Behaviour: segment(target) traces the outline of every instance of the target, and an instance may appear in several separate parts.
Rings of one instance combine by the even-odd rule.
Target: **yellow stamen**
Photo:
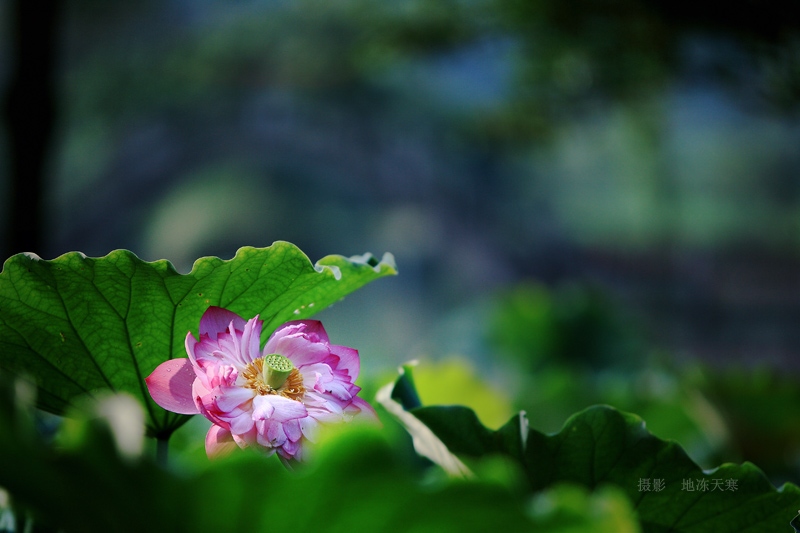
[[[293,368],[283,384],[275,390],[267,384],[264,369],[264,357],[253,360],[242,372],[241,375],[245,381],[244,386],[256,391],[260,395],[277,394],[293,400],[300,401],[305,393],[305,389],[303,385],[303,375],[295,368]]]

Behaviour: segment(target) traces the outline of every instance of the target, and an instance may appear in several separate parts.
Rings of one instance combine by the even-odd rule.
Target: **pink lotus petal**
[[[246,402],[253,399],[256,394],[254,390],[246,388],[234,386],[222,386],[218,389],[220,394],[216,398],[215,403],[217,408],[224,412],[229,412]]]
[[[299,369],[306,365],[323,362],[331,356],[327,345],[320,343],[313,343],[302,337],[284,337],[275,344],[275,350],[269,350],[265,347],[264,353],[278,353],[286,357],[291,360],[295,367]]]
[[[262,321],[258,320],[258,314],[254,319],[248,320],[244,329],[241,340],[241,351],[243,362],[247,364],[260,357],[260,340],[262,328]]]
[[[358,415],[360,420],[367,422],[381,424],[376,412],[374,408],[367,402],[361,398],[357,397],[353,397],[353,399],[349,406],[345,410],[345,412],[354,416]]]
[[[207,337],[201,337],[201,341],[196,341],[192,346],[192,350],[190,357],[198,368],[204,368],[210,365],[218,364],[220,361],[220,357],[214,353],[218,346],[214,341],[210,341]],[[190,336],[193,341],[194,339],[189,332],[186,342],[187,348],[192,343],[189,339]]]
[[[331,353],[339,357],[339,362],[337,366],[337,370],[345,370],[348,374],[350,383],[354,383],[359,375],[360,369],[360,361],[358,351],[349,347],[334,345],[330,346]]]
[[[286,322],[277,328],[271,337],[285,336],[300,333],[307,337],[311,342],[318,343],[329,344],[329,338],[321,322],[316,320],[298,320]]]
[[[307,390],[303,400],[304,405],[308,408],[327,411],[336,416],[341,416],[343,407],[341,403],[347,404],[350,402],[342,402],[329,393],[325,392],[321,393],[314,390]]]
[[[250,431],[254,426],[253,418],[249,412],[242,412],[241,414],[229,420],[231,434],[244,434]]]
[[[283,428],[283,424],[278,422],[273,421],[269,424],[266,435],[268,441],[271,446],[282,446],[287,441],[287,437],[285,433]]]
[[[185,339],[185,346],[189,360],[191,361],[193,365],[197,364],[195,353],[195,348],[198,343],[197,339],[189,332]]]
[[[282,447],[278,449],[279,457],[281,461],[288,470],[293,470],[293,464],[303,460],[304,454],[303,448],[300,444],[300,442],[292,442],[287,440]]]
[[[230,431],[217,425],[212,425],[206,436],[205,443],[206,452],[209,458],[215,459],[224,457],[230,454],[237,446]]]
[[[214,356],[224,361],[228,364],[244,367],[248,363],[243,357],[241,353],[241,332],[235,329],[232,321],[228,329],[231,333],[220,333],[217,338],[219,349],[214,351]]]
[[[258,419],[268,419],[284,422],[293,419],[302,418],[308,415],[306,408],[301,402],[293,400],[277,395],[271,395],[257,396],[254,400],[253,418]]]
[[[319,434],[320,423],[316,419],[311,416],[300,419],[299,420],[300,427],[303,435],[305,438],[312,442],[316,442]]]
[[[251,430],[246,433],[242,434],[238,434],[232,433],[234,441],[239,447],[243,449],[251,447],[257,447],[257,437],[258,433],[255,426]],[[270,455],[275,451],[271,450]]]
[[[349,401],[352,399],[352,395],[350,393],[350,387],[351,387],[349,383],[344,383],[338,380],[334,380],[326,386],[328,392],[338,399],[344,401]]]
[[[312,408],[308,409],[309,416],[320,422],[329,423],[333,423],[341,421],[343,416],[343,411],[334,405],[327,405],[323,408]]]
[[[287,441],[283,447],[283,451],[296,460],[300,460],[299,454],[301,447],[299,442],[293,441]]]
[[[272,444],[269,440],[267,436],[268,429],[270,425],[270,421],[267,419],[259,419],[255,421],[256,441],[259,445],[263,447],[272,448]]]
[[[199,376],[195,380],[192,385],[192,397],[196,401],[200,398],[206,397],[211,391],[207,384],[206,375],[204,373]]]
[[[253,418],[256,420],[267,420],[271,417],[275,410],[275,406],[273,402],[270,402],[266,396],[256,396],[253,400]]]
[[[185,358],[169,360],[159,365],[145,380],[150,394],[154,401],[164,409],[181,414],[198,414],[199,412],[192,396],[192,385],[196,376],[190,360]]]
[[[288,421],[283,424],[283,429],[287,437],[290,441],[295,442],[299,441],[303,434],[301,428],[299,421],[300,419],[294,419]]]
[[[213,410],[213,396],[209,395],[203,397],[196,397],[195,402],[201,414],[213,423],[227,429],[231,428],[229,424],[226,420],[221,419]],[[207,405],[212,407],[210,409]]]
[[[232,322],[236,330],[243,331],[245,326],[246,321],[237,314],[223,308],[211,306],[205,312],[201,318],[199,325],[199,335],[206,335],[213,340],[217,338],[218,334],[227,331]]]
[[[297,368],[303,374],[304,387],[309,390],[312,389],[322,392],[326,391],[325,384],[330,383],[334,378],[333,373],[330,367],[323,363],[316,363]]]
[[[278,353],[290,359],[296,367],[322,361],[330,356],[330,352],[327,335],[320,322],[310,320],[289,322],[279,327],[270,337],[265,345],[263,353],[267,354]]]

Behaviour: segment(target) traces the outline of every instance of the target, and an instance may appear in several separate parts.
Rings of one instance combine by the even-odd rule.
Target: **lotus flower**
[[[359,372],[359,356],[355,349],[331,344],[321,322],[312,320],[290,321],[277,328],[267,341],[263,350],[259,350],[262,324],[258,317],[246,321],[235,313],[218,307],[209,307],[202,317],[199,326],[199,341],[189,332],[185,341],[188,358],[171,359],[159,365],[145,381],[155,402],[166,410],[183,414],[201,414],[213,423],[206,436],[205,447],[209,458],[224,455],[236,448],[254,447],[270,455],[277,452],[284,464],[302,460],[306,441],[314,442],[321,425],[349,420],[355,417],[377,420],[374,409],[357,395],[361,388],[354,384]]]

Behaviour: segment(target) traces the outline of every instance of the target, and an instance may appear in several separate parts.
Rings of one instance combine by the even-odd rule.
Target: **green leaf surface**
[[[144,380],[161,361],[186,356],[184,342],[188,331],[196,335],[201,315],[210,306],[221,306],[249,319],[257,314],[264,320],[264,338],[283,322],[309,317],[374,279],[397,273],[389,253],[380,262],[369,255],[347,258],[333,254],[313,264],[294,244],[278,241],[268,248],[241,247],[231,261],[207,256],[196,261],[190,274],[180,275],[168,261],[144,262],[127,250],[117,250],[101,258],[89,258],[75,251],[48,261],[31,254],[18,254],[7,260],[0,275],[0,366],[15,374],[30,376],[38,383],[40,408],[62,415],[77,397],[106,389],[131,393],[147,408],[148,430],[153,434],[168,434],[186,420],[185,416],[164,411],[150,399]]]
[[[547,435],[528,428],[522,415],[513,417],[506,425],[495,431],[482,426],[472,410],[459,406],[428,406],[409,409],[411,414],[419,420],[453,453],[463,458],[480,458],[495,454],[505,455],[517,461],[525,473],[530,491],[538,492],[562,483],[579,485],[593,490],[606,485],[616,486],[625,493],[634,506],[643,530],[650,532],[738,532],[785,531],[800,505],[800,490],[796,485],[786,484],[778,491],[757,467],[750,463],[739,465],[727,464],[706,472],[692,461],[677,443],[659,439],[646,430],[644,423],[639,417],[604,406],[592,407],[571,417],[559,433]],[[403,397],[409,397],[410,367],[406,367],[397,382]]]

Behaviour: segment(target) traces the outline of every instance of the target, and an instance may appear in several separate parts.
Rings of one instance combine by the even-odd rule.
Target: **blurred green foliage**
[[[593,404],[604,403],[640,415],[656,435],[678,441],[694,460],[708,468],[721,462],[747,460],[758,464],[776,484],[800,477],[800,433],[796,412],[800,412],[800,381],[793,373],[781,373],[769,368],[715,368],[701,363],[679,366],[658,350],[635,319],[631,319],[607,294],[573,284],[551,288],[543,284],[524,283],[497,294],[486,328],[487,350],[504,358],[521,372],[520,385],[505,388],[515,406],[527,411],[532,427],[545,431],[556,431],[570,414]]]
[[[610,366],[639,366],[642,352],[646,349],[640,325],[625,316],[619,306],[615,306],[607,294],[599,288],[574,282],[561,284],[551,288],[539,283],[530,282],[517,284],[497,294],[487,327],[487,340],[493,351],[511,358],[524,369],[531,372],[550,366],[560,366],[598,370]]]
[[[451,357],[443,361],[425,361],[415,369],[414,380],[422,405],[462,405],[473,409],[489,427],[499,427],[505,423],[513,412],[510,394],[489,382],[482,374],[481,369],[477,369],[467,359]]]
[[[689,392],[674,372],[660,365],[645,337],[642,326],[599,288],[572,283],[549,287],[540,283],[526,282],[509,287],[496,295],[486,323],[486,351],[507,361],[518,374],[512,396],[515,406],[528,412],[532,426],[545,431],[556,431],[570,414],[594,404],[603,403],[641,414],[656,434],[678,440],[699,453],[695,457],[703,461],[709,453],[709,441],[715,444],[718,438],[707,434],[709,425],[694,413]]]
[[[533,521],[536,526],[535,531],[551,529],[563,533],[578,533],[588,531],[623,533],[634,533],[642,531],[631,504],[622,491],[609,486],[593,491],[589,491],[583,487],[565,483],[543,492],[533,498],[530,505],[533,510]]]
[[[346,430],[330,436],[320,445],[311,464],[289,473],[276,459],[243,452],[213,464],[206,461],[176,470],[159,468],[146,457],[121,456],[115,445],[115,429],[103,418],[80,416],[72,421],[72,429],[53,443],[45,441],[34,428],[31,409],[33,397],[25,394],[4,375],[0,390],[0,485],[9,490],[17,523],[16,531],[117,532],[136,531],[202,532],[244,528],[251,531],[291,530],[300,532],[391,531],[418,532],[479,532],[499,528],[512,531],[526,531],[536,524],[538,532],[566,532],[592,524],[602,531],[636,531],[629,504],[613,490],[590,495],[583,490],[564,486],[543,492],[533,501],[518,497],[508,479],[491,473],[498,469],[487,462],[485,479],[425,482],[420,470],[409,469],[391,442],[377,430],[349,425]]]
[[[635,508],[637,519],[645,531],[667,530],[698,533],[707,531],[732,532],[744,529],[776,529],[787,524],[800,501],[800,488],[787,482],[777,491],[761,471],[750,462],[740,465],[726,464],[710,470],[703,470],[689,458],[681,447],[673,441],[663,441],[647,431],[641,418],[606,406],[596,406],[571,416],[557,434],[547,435],[528,427],[524,413],[514,416],[499,430],[490,430],[483,425],[472,410],[461,406],[419,406],[411,366],[405,365],[389,394],[378,395],[380,402],[398,418],[414,437],[415,449],[452,473],[465,469],[452,470],[454,454],[463,459],[480,460],[488,456],[501,455],[517,465],[523,475],[523,491],[537,492],[565,482],[577,484],[590,490],[610,484],[626,495]]]
[[[760,465],[776,481],[790,481],[800,478],[800,408],[800,378],[790,373],[781,373],[769,368],[744,369],[740,368],[720,369],[705,367],[698,370],[688,378],[704,393],[719,412],[730,436],[728,447],[731,453]]]

